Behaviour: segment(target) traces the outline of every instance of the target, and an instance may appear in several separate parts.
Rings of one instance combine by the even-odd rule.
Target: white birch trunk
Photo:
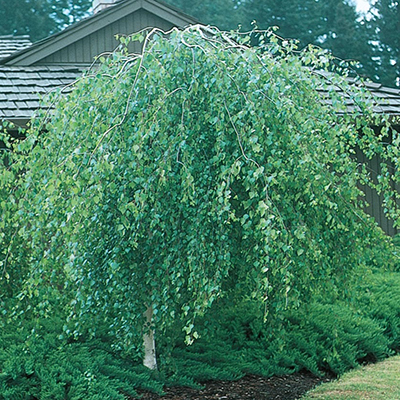
[[[144,353],[143,365],[152,370],[157,370],[157,365],[155,344],[154,332],[151,326],[152,324],[153,309],[152,306],[148,306],[146,312],[145,311],[146,323],[144,333],[143,335]]]

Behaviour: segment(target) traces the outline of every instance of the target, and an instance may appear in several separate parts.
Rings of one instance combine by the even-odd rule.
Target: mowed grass
[[[319,386],[301,399],[304,400],[396,400],[400,400],[400,356],[395,356],[384,361],[355,369],[345,374],[339,379]]]

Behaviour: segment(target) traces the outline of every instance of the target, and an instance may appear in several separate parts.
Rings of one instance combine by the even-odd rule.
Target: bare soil
[[[175,387],[165,388],[163,396],[147,392],[140,392],[141,399],[146,400],[201,400],[205,399],[210,400],[293,400],[300,399],[307,392],[319,384],[334,379],[331,377],[317,377],[307,372],[283,376],[276,376],[268,378],[257,376],[246,376],[237,381],[213,381],[204,383],[205,388],[201,390],[183,387]]]

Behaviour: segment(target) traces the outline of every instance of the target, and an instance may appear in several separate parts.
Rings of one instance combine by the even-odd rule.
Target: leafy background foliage
[[[56,32],[87,15],[87,11],[91,6],[92,0],[15,0],[11,1],[7,0],[0,0],[0,35],[29,35],[32,42],[35,42]]]
[[[278,26],[280,36],[298,40],[301,49],[311,44],[330,50],[334,56],[347,60],[353,60],[357,62],[353,67],[361,74],[385,85],[392,87],[398,86],[399,48],[397,29],[399,18],[399,3],[393,0],[384,0],[370,1],[370,10],[364,14],[357,12],[354,2],[333,0],[249,0],[245,1],[229,0],[195,0],[191,1],[181,0],[167,0],[167,2],[178,7],[198,19],[202,23],[218,26],[220,29],[235,30],[239,27],[245,30],[250,28],[252,23],[263,29],[274,26]]]

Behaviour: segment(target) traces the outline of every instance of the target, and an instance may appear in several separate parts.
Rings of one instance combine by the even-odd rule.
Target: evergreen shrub
[[[197,324],[201,337],[190,346],[183,345],[184,333],[174,342],[168,338],[180,336],[175,332],[167,332],[159,342],[159,359],[160,371],[155,374],[143,367],[140,361],[112,348],[112,340],[105,335],[95,338],[81,337],[76,341],[63,336],[62,318],[53,316],[49,319],[24,321],[18,329],[8,324],[3,324],[0,334],[0,400],[27,398],[45,400],[109,399],[113,400],[124,399],[142,389],[161,393],[164,385],[181,385],[199,388],[202,383],[211,380],[236,380],[246,374],[269,376],[307,370],[317,375],[328,373],[340,374],[360,363],[380,360],[399,348],[400,338],[400,277],[398,273],[374,273],[357,288],[359,294],[350,302],[339,300],[331,303],[316,300],[295,310],[290,310],[264,323],[264,311],[259,303],[250,299],[236,303],[223,298],[215,303],[208,316]]]
[[[29,321],[24,321],[24,326],[16,330],[14,326],[4,324],[0,334],[0,400],[30,399],[47,400],[123,400],[130,396],[135,396],[137,388],[162,393],[163,381],[156,377],[138,361],[133,360],[112,349],[107,338],[82,339],[78,341],[69,340],[62,335],[63,330],[60,319],[53,318],[44,321],[44,325],[38,326]]]
[[[360,284],[358,305],[362,313],[380,324],[384,331],[385,336],[387,337],[390,343],[390,348],[397,353],[400,349],[400,274],[397,272],[392,273],[374,274],[361,286]]]
[[[249,301],[236,305],[220,304],[211,312],[212,316],[204,324],[200,339],[191,346],[185,348],[178,346],[171,355],[175,358],[175,367],[180,374],[190,373],[191,378],[201,382],[212,378],[225,379],[239,377],[244,374],[258,374],[268,376],[291,373],[305,369],[319,376],[326,372],[339,375],[361,363],[378,361],[390,355],[397,342],[400,323],[399,315],[389,306],[396,299],[387,287],[380,289],[380,293],[372,293],[376,286],[359,301],[338,300],[332,304],[315,301],[296,310],[288,311],[282,315],[271,320],[269,324],[263,324],[263,312],[258,305]],[[383,295],[380,308],[376,309],[369,308],[367,301],[373,303],[375,296]],[[379,274],[372,274],[378,280],[382,279]],[[361,312],[360,307],[367,307]]]

